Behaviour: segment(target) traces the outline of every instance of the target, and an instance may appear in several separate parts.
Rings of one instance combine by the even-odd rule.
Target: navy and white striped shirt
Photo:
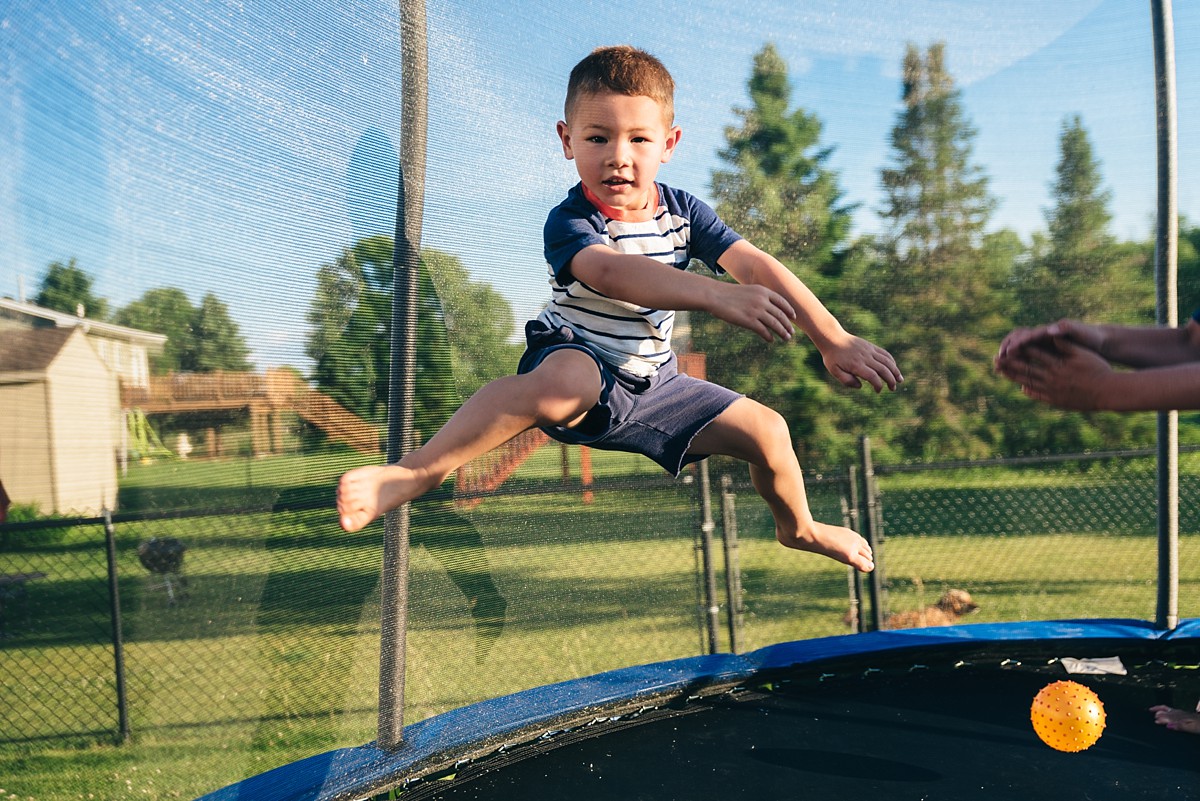
[[[640,376],[650,376],[670,358],[674,310],[645,308],[603,295],[572,277],[569,267],[572,258],[585,247],[600,243],[620,252],[643,255],[683,270],[695,258],[715,272],[721,272],[716,260],[741,236],[728,227],[708,205],[686,192],[658,184],[658,206],[651,220],[641,222],[619,221],[605,215],[586,198],[581,182],[571,189],[566,199],[551,211],[544,228],[545,255],[549,268],[552,301],[537,319],[554,328],[567,325],[612,365]]]

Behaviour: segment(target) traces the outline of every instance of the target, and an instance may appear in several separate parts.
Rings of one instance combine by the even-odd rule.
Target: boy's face
[[[681,135],[680,128],[668,124],[658,103],[647,96],[633,96],[606,92],[599,94],[585,94],[576,99],[569,122],[558,122],[557,127],[566,159],[575,161],[581,181],[603,203],[619,211],[637,212],[645,209],[655,198],[654,184],[659,166],[669,161]]]

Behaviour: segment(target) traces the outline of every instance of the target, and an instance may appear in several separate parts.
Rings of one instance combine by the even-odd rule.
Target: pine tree
[[[1015,270],[1013,281],[1017,323],[1032,326],[1064,318],[1101,322],[1153,323],[1152,282],[1144,248],[1118,243],[1111,233],[1110,191],[1104,189],[1100,165],[1079,114],[1063,120],[1055,178],[1050,185],[1053,204],[1046,212],[1047,232],[1035,234],[1031,256]],[[1009,423],[1005,428],[1005,452],[1013,454],[1035,452],[1070,452],[1143,445],[1151,440],[1146,418],[1108,413],[1068,414],[1039,405],[1032,405],[1013,394]]]
[[[836,175],[826,165],[833,149],[820,147],[821,121],[803,109],[788,112],[791,91],[786,64],[773,45],[768,44],[755,56],[753,72],[748,84],[752,108],[734,110],[742,120],[741,127],[727,127],[725,134],[727,145],[718,155],[734,169],[716,171],[711,178],[720,213],[729,224],[761,248],[775,255],[807,283],[830,269],[834,254],[848,236],[851,223],[851,208],[839,205],[841,197]]]
[[[1111,215],[1109,208],[1112,193],[1102,187],[1102,174],[1087,132],[1078,114],[1064,120],[1060,137],[1060,155],[1051,189],[1054,205],[1046,211],[1047,236],[1037,241],[1034,255],[1015,275],[1019,324],[1034,325],[1065,317],[1096,321],[1134,321],[1147,302],[1140,259],[1130,259],[1130,249],[1119,247],[1110,232]]]
[[[1008,325],[1001,293],[1013,253],[1011,237],[985,233],[995,202],[989,193],[987,178],[971,158],[975,130],[966,118],[959,93],[945,66],[945,47],[938,42],[922,54],[915,45],[908,46],[903,65],[903,105],[891,135],[894,163],[881,174],[886,199],[880,213],[888,229],[880,241],[880,261],[873,276],[864,278],[877,286],[868,298],[886,324],[884,342],[891,349],[908,380],[905,396],[911,405],[909,424],[900,434],[902,450],[913,458],[956,458],[989,455],[1001,434],[989,415],[989,400],[999,385],[989,366],[996,344]]]
[[[776,257],[827,302],[851,224],[851,208],[843,205],[836,175],[826,166],[832,149],[820,146],[821,124],[818,118],[802,109],[789,111],[791,92],[786,63],[770,43],[756,55],[749,83],[751,107],[734,109],[742,124],[725,129],[726,146],[718,154],[730,168],[713,172],[712,185],[718,214],[733,228],[763,250]],[[818,351],[800,337],[795,346],[765,343],[748,332],[731,329],[728,325],[701,313],[692,315],[693,346],[708,355],[709,377],[773,407],[786,417],[801,449],[827,456],[839,436],[846,440],[850,435],[837,433],[832,407],[837,404]]]

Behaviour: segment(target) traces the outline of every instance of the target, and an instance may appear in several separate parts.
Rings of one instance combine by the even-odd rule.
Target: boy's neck
[[[602,202],[586,185],[581,182],[581,186],[587,200],[601,212],[612,219],[620,221],[633,222],[643,222],[652,220],[659,204],[659,194],[657,183],[652,184],[653,191],[648,199],[647,203],[643,208],[634,210],[626,209],[617,209]]]

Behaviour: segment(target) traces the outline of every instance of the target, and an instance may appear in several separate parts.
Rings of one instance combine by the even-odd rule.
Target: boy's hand
[[[878,394],[885,385],[893,392],[904,379],[892,355],[887,351],[862,338],[844,332],[835,340],[831,340],[821,348],[824,364],[831,374],[846,387],[861,388],[863,380],[869,383]]]
[[[795,310],[781,294],[760,285],[752,284],[735,284],[713,281],[713,288],[719,290],[719,297],[708,306],[709,311],[721,320],[749,330],[767,342],[772,342],[777,338],[785,342],[793,338]]]

